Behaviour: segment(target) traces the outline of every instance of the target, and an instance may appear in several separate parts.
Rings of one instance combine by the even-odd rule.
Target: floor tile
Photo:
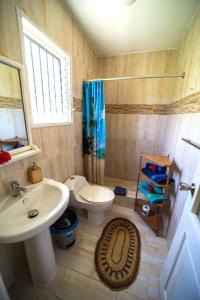
[[[95,251],[97,240],[98,242],[98,237],[95,236],[91,234],[87,233],[82,233],[82,235],[80,241],[77,243],[78,247],[84,250],[94,253]]]
[[[64,266],[68,268],[70,268],[79,272],[87,275],[91,275],[94,265],[94,256],[92,252],[86,251],[80,248],[75,245],[74,245],[69,249],[56,249],[56,259],[59,267],[60,266]]]
[[[103,228],[103,226],[93,226],[88,224],[87,221],[81,220],[81,224],[78,226],[81,227],[82,232],[84,232],[95,236],[99,238],[101,235]]]
[[[141,274],[143,274],[149,277],[153,276],[154,277],[159,277],[160,275],[161,270],[161,266],[154,264],[154,263],[141,260],[140,265],[140,270]]]
[[[94,267],[91,275],[91,276],[93,279],[101,281],[100,280],[100,279],[96,271],[95,265]]]
[[[147,281],[146,277],[140,276],[138,274],[137,278],[132,285],[125,290],[127,293],[142,299],[146,300],[148,299]]]
[[[148,300],[158,300],[160,299],[159,292],[159,283],[158,278],[149,277],[148,280]]]
[[[56,290],[55,289],[63,279],[64,275],[66,269],[64,265],[63,266],[58,264],[57,272],[55,277],[53,281],[46,287],[42,287],[41,289],[42,289],[46,292],[47,298],[51,295],[52,291]],[[46,298],[44,299],[46,300]]]
[[[121,291],[123,292],[119,291],[121,292],[117,292],[116,295],[116,300],[141,300],[143,299],[136,297],[138,296],[128,294],[128,293]]]
[[[53,295],[63,300],[94,300],[92,299],[99,300],[110,300],[115,299],[115,295],[116,293],[110,290],[104,285],[100,282],[93,279],[87,276],[70,269],[66,269],[66,271],[63,279],[61,283],[60,283],[52,294]]]
[[[52,295],[48,295],[45,299],[46,300],[61,300],[57,297]]]
[[[141,253],[142,262],[143,261],[150,262],[161,267],[163,264],[165,260],[165,255],[161,255],[158,253],[152,251],[148,251],[145,247],[143,247]]]
[[[37,288],[31,284],[27,284],[19,283],[20,284],[15,284],[10,290],[9,292],[11,300],[35,300],[39,299],[41,300],[45,300],[46,295],[46,291],[41,289]]]

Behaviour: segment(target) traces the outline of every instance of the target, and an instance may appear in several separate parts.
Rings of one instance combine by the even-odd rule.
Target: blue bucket
[[[75,243],[76,230],[79,223],[79,219],[77,215],[72,209],[68,208],[69,209],[66,209],[62,216],[51,226],[51,232],[58,247],[63,249],[68,247]]]

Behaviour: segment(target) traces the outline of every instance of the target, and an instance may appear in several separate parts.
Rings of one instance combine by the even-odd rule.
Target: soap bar
[[[28,178],[30,182],[34,184],[39,182],[43,180],[42,168],[41,170],[40,166],[39,168],[34,162],[32,167],[28,169]]]

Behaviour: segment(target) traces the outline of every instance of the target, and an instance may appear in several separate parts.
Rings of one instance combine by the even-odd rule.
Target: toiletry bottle
[[[37,165],[34,161],[32,167],[28,169],[28,177],[30,182],[34,184],[35,183],[37,183],[43,180],[43,178],[42,169],[39,167]]]

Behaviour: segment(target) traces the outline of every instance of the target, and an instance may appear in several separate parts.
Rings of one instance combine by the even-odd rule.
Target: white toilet
[[[88,222],[92,225],[96,225],[101,224],[104,220],[104,214],[105,210],[112,206],[114,195],[113,191],[105,187],[98,185],[89,184],[84,176],[74,175],[67,179],[65,183],[68,187],[70,191],[70,195],[69,204],[75,207],[82,208],[86,209],[88,213]]]

